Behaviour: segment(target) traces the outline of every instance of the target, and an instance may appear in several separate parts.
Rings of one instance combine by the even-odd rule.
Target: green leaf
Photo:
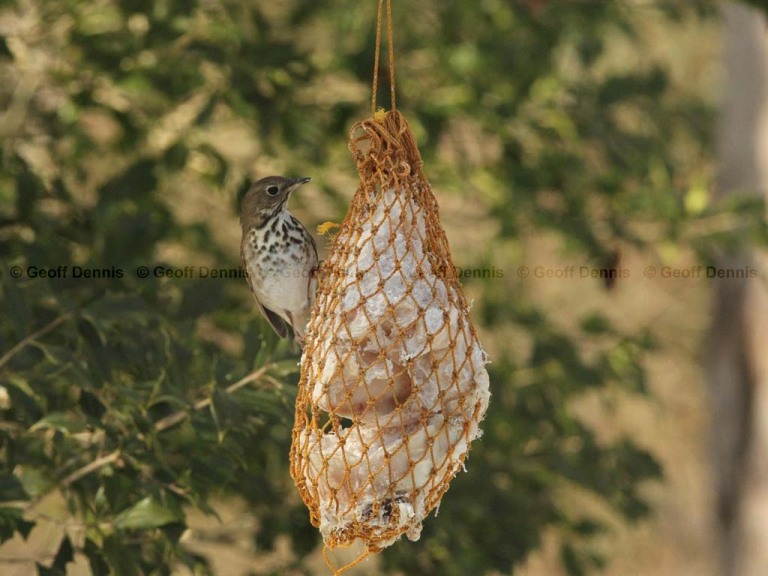
[[[114,522],[115,527],[119,529],[151,529],[177,522],[182,522],[184,518],[183,513],[175,506],[171,507],[162,503],[153,497],[150,496],[143,499],[133,506],[119,514],[116,518]]]
[[[244,351],[242,357],[244,365],[248,367],[254,367],[254,360],[262,345],[260,324],[255,321],[249,321],[246,326],[242,336],[244,347]]]
[[[141,571],[139,567],[140,557],[132,547],[127,546],[118,535],[113,535],[104,539],[102,551],[103,564],[108,565],[112,569],[108,573],[117,576],[141,576]],[[100,561],[91,562],[91,567],[102,565]],[[94,571],[95,575],[99,573]]]
[[[66,434],[70,434],[82,432],[86,430],[86,425],[83,421],[78,419],[74,414],[61,412],[52,412],[34,424],[29,430],[36,431],[48,429],[54,429]]]
[[[26,380],[12,375],[5,383],[7,393],[10,401],[6,400],[16,416],[14,418],[19,424],[28,425],[36,419],[41,417],[45,412],[47,403],[45,398],[34,391]],[[14,429],[17,425],[12,425]],[[18,440],[19,437],[14,434]]]
[[[23,485],[17,477],[11,474],[0,474],[0,502],[5,502],[23,500],[28,500],[29,496],[24,489]]]
[[[581,320],[581,327],[582,331],[592,334],[597,335],[609,334],[613,332],[610,322],[604,315],[595,313]]]
[[[95,575],[102,574],[109,574],[109,566],[105,561],[103,553],[98,544],[89,538],[85,540],[85,545],[83,550],[89,562],[91,573]]]
[[[38,341],[30,342],[30,346],[39,350],[44,356],[46,360],[55,366],[59,366],[67,364],[71,359],[72,355],[70,350],[63,346],[59,346],[48,344]]]
[[[23,468],[18,477],[24,488],[25,492],[34,498],[50,490],[54,483],[54,481],[49,471],[42,468],[37,468],[29,466]]]
[[[21,534],[23,538],[27,538],[32,529],[36,523],[24,520],[22,511],[16,508],[0,507],[0,543],[1,543],[13,537],[15,533]]]
[[[18,377],[13,376],[7,381],[6,385],[9,385],[14,388],[21,392],[26,396],[33,399],[37,396],[35,392],[26,380]]]
[[[296,358],[275,362],[273,367],[270,369],[270,373],[279,378],[283,378],[290,375],[298,374],[300,371],[300,365]]]

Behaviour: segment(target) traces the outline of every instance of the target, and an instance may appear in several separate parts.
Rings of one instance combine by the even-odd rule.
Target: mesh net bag
[[[395,110],[385,115],[381,112],[353,127],[349,142],[360,175],[360,185],[323,266],[303,352],[291,452],[291,473],[328,549],[362,539],[369,553],[379,551],[405,534],[413,541],[419,538],[423,519],[439,502],[454,475],[462,469],[471,441],[480,435],[479,425],[489,402],[489,385],[486,356],[479,344],[438,215],[438,206],[422,168],[423,164],[412,133],[404,117]]]

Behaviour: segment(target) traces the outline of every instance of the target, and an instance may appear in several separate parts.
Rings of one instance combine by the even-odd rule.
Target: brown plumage
[[[301,344],[314,297],[318,259],[315,241],[307,230],[286,208],[287,201],[293,191],[310,180],[310,178],[287,178],[279,176],[269,176],[254,183],[243,198],[240,218],[242,230],[241,255],[243,265],[248,275],[248,282],[263,315],[280,337],[286,338],[291,328],[297,341]]]

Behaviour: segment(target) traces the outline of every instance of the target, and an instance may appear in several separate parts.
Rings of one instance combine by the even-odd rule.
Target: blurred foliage
[[[745,0],[746,3],[751,5],[765,12],[768,17],[768,1],[764,0]]]
[[[208,225],[183,223],[174,189],[192,182],[218,191],[227,204],[245,186],[255,158],[293,173],[312,173],[342,217],[345,197],[328,173],[352,170],[352,161],[336,167],[350,125],[365,115],[373,58],[375,2],[191,0],[73,1],[24,0],[0,5],[0,411],[0,541],[32,529],[36,505],[47,493],[62,492],[81,530],[64,538],[52,566],[39,568],[41,574],[60,574],[74,554],[85,554],[95,575],[167,574],[179,562],[204,575],[207,563],[180,545],[187,505],[209,512],[213,495],[234,494],[244,497],[259,520],[255,546],[271,551],[279,535],[289,535],[295,554],[284,573],[309,573],[302,560],[320,541],[288,478],[287,458],[297,366],[294,349],[276,341],[256,312],[242,282],[155,277],[155,266],[174,266],[165,256],[175,247],[190,265],[238,266],[238,255],[221,249]],[[709,155],[712,112],[704,102],[675,90],[663,65],[611,69],[604,38],[616,34],[643,50],[630,1],[590,0],[575,2],[422,0],[415,9],[395,2],[399,103],[419,135],[429,175],[443,187],[477,198],[499,224],[503,242],[519,245],[531,230],[551,229],[571,254],[600,267],[615,259],[616,249],[654,250],[659,242],[685,242],[703,255],[764,236],[754,201],[715,206],[698,197],[693,166]],[[649,512],[639,490],[644,480],[660,477],[658,463],[629,439],[604,444],[569,409],[574,398],[596,389],[646,394],[642,359],[656,347],[652,331],[623,334],[598,312],[583,320],[581,334],[565,333],[552,311],[538,309],[510,274],[481,286],[483,297],[475,315],[490,335],[511,325],[528,335],[528,350],[504,350],[491,364],[494,395],[483,438],[472,450],[469,474],[457,477],[438,518],[428,520],[420,543],[399,543],[382,554],[385,571],[448,575],[508,572],[540,545],[543,529],[555,526],[563,536],[562,562],[570,575],[583,574],[604,562],[591,543],[607,527],[600,518],[563,502],[563,490],[586,490],[630,522]],[[685,1],[646,6],[670,21],[712,17],[713,3]],[[245,154],[232,149],[231,127],[256,144]],[[68,269],[64,278],[30,278],[31,269]],[[73,278],[77,267],[106,269],[105,278]],[[711,227],[721,215],[734,215],[735,228]],[[388,94],[386,66],[382,67],[381,96]],[[149,278],[137,277],[139,266],[149,266]]]

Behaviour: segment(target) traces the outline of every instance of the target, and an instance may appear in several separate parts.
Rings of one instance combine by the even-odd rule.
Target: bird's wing
[[[242,244],[241,245],[241,258],[242,264],[248,278],[249,287],[262,314],[277,334],[282,338],[287,338],[289,331],[288,323],[281,317],[278,314],[267,308],[261,303],[256,295],[256,291],[251,278],[248,272],[248,268]]]
[[[262,304],[254,294],[255,299],[263,315],[274,330],[281,338],[285,338],[288,336],[289,330],[287,322],[281,317],[278,314],[267,308]]]

